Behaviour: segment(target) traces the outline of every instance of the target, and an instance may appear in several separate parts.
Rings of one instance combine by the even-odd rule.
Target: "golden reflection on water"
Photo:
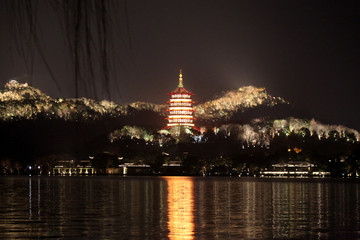
[[[167,183],[168,193],[167,197],[168,209],[168,221],[169,239],[194,239],[194,233],[195,229],[194,220],[194,184],[192,178],[184,177],[164,177]]]
[[[249,179],[169,177],[159,178],[131,177],[127,178],[109,177],[29,177],[19,177],[5,176],[0,179],[0,239],[36,239],[40,238],[71,239],[193,239],[336,239],[359,239],[360,205],[360,191],[359,182],[333,179],[305,180],[295,179]]]

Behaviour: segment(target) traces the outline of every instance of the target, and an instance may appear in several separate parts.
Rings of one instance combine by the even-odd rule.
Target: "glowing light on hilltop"
[[[191,178],[183,177],[179,178],[175,177],[164,177],[167,183],[168,187],[167,204],[168,202],[168,219],[169,239],[194,239],[195,224],[194,223],[194,184]]]
[[[193,122],[195,119],[193,116],[194,110],[192,106],[193,102],[191,99],[192,93],[186,90],[183,86],[183,82],[182,73],[180,69],[179,80],[179,84],[177,89],[169,94],[171,97],[169,102],[169,108],[166,110],[170,113],[166,119],[168,120],[167,128],[171,128],[177,126],[189,126],[197,130],[198,130]]]

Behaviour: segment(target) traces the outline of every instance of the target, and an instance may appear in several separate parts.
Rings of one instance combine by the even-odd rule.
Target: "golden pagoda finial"
[[[183,82],[182,75],[182,70],[180,69],[179,79],[179,83],[178,87],[183,88],[183,85],[182,80]]]

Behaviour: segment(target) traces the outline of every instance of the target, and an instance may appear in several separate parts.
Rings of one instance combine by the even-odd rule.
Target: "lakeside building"
[[[330,176],[331,173],[329,172],[318,171],[316,165],[307,162],[303,162],[289,161],[291,162],[283,163],[272,164],[273,169],[269,170],[265,169],[265,170],[260,172],[260,176],[263,177],[296,177],[308,177],[310,176],[315,177],[319,177]]]
[[[184,175],[184,168],[182,162],[183,161],[174,160],[173,161],[169,161],[163,164],[162,167],[162,174],[165,175],[177,176],[178,175]]]
[[[190,127],[198,131],[200,130],[195,126],[194,122],[195,118],[193,117],[194,109],[192,105],[194,103],[191,98],[194,94],[185,89],[183,85],[182,71],[180,70],[178,87],[173,92],[169,93],[170,99],[167,103],[169,103],[169,107],[167,110],[169,114],[167,118],[168,122],[166,129],[177,128],[179,131],[181,126]]]
[[[62,160],[57,162],[59,163],[53,168],[52,173],[54,175],[92,175],[96,173],[94,168],[91,164],[90,160],[78,160],[80,161],[72,160]]]
[[[107,169],[107,174],[111,174],[130,175],[150,175],[152,174],[152,170],[150,166],[151,165],[140,163],[125,163],[120,165],[119,165],[117,169]]]

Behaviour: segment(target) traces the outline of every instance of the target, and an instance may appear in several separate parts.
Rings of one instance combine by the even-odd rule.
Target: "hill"
[[[1,149],[0,158],[0,170],[6,173],[15,166],[26,166],[34,163],[40,159],[51,159],[53,155],[62,158],[85,159],[104,152],[120,155],[128,161],[144,160],[159,166],[167,159],[182,159],[184,151],[188,153],[188,167],[195,169],[204,167],[200,165],[195,167],[199,159],[203,159],[203,164],[213,166],[212,160],[222,169],[225,159],[233,161],[236,166],[252,164],[256,167],[267,166],[273,161],[285,161],[288,156],[288,149],[302,149],[302,155],[298,155],[299,159],[306,159],[315,163],[332,159],[353,161],[357,164],[360,135],[358,131],[339,125],[323,124],[301,114],[287,100],[269,95],[265,89],[249,86],[224,92],[220,96],[195,106],[196,125],[202,132],[180,137],[186,142],[178,145],[179,141],[165,130],[158,131],[167,125],[165,120],[167,105],[139,102],[127,104],[117,104],[107,100],[100,101],[84,98],[74,99],[52,98],[39,90],[26,84],[10,81],[0,93],[0,131],[2,135],[0,142]]]
[[[155,104],[143,102],[137,102],[121,105],[107,100],[99,101],[85,98],[73,99],[66,99],[60,98],[54,99],[37,89],[30,86],[26,83],[23,84],[13,80],[5,84],[5,89],[0,92],[0,120],[7,121],[22,119],[35,119],[39,117],[50,119],[79,120],[82,119],[101,119],[105,117],[118,117],[131,115],[137,112],[153,112],[162,116],[166,115],[166,105]],[[274,97],[268,94],[264,88],[257,88],[252,86],[248,86],[238,89],[225,92],[220,96],[204,103],[195,106],[195,116],[201,122],[208,122],[227,121],[237,119],[236,114],[250,112],[261,108],[261,112],[265,112],[263,108],[288,107],[289,103],[285,100],[279,97]]]
[[[159,129],[166,125],[164,118],[166,114],[167,105],[142,102],[136,102],[128,104],[117,104],[108,100],[97,101],[85,98],[74,99],[52,98],[38,89],[30,86],[26,83],[19,83],[14,80],[5,84],[5,89],[0,91],[0,121],[9,122],[23,120],[60,120],[73,122],[84,121],[115,121],[117,126],[122,125],[136,125]],[[265,88],[259,88],[252,86],[247,86],[234,90],[230,90],[225,92],[209,101],[199,104],[195,106],[195,116],[197,119],[196,125],[200,127],[203,126],[220,126],[226,124],[248,124],[252,123],[254,119],[263,119],[260,121],[272,122],[283,119],[301,119],[297,122],[307,122],[307,126],[310,126],[310,116],[305,116],[286,100],[282,98],[272,96],[266,92]],[[351,130],[345,126],[319,125],[312,129],[335,129],[339,132],[353,132],[358,137],[357,130]]]
[[[236,90],[231,90],[223,93],[219,96],[212,100],[206,102],[195,107],[196,113],[196,117],[202,120],[210,121],[227,120],[231,120],[238,111],[243,113],[251,109],[265,106],[270,108],[275,106],[282,105],[288,105],[289,103],[285,100],[279,97],[274,97],[268,94],[265,90],[265,88],[258,88],[251,86],[246,86],[248,87],[243,87]]]

